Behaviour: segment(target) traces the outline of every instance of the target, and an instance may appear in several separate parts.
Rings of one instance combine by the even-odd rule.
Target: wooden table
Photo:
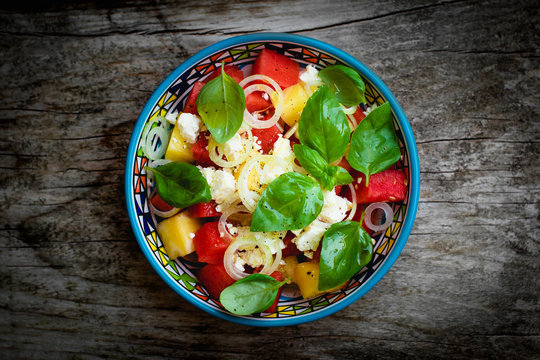
[[[434,0],[365,2],[349,1],[226,1],[147,4],[136,0],[117,4],[71,5],[66,1],[33,7],[22,1],[4,5],[0,15],[1,82],[0,179],[0,358],[134,358],[246,359],[255,358],[320,359],[397,358],[538,358],[540,354],[539,168],[540,95],[540,9],[538,1],[440,1]],[[251,328],[219,320],[187,303],[162,281],[147,262],[133,236],[124,204],[123,185],[125,157],[130,136],[138,115],[151,93],[173,69],[202,48],[232,35],[274,30],[305,35],[333,44],[363,61],[388,84],[407,114],[417,139],[421,168],[421,195],[416,222],[404,251],[392,269],[368,294],[350,307],[317,322],[283,328]]]

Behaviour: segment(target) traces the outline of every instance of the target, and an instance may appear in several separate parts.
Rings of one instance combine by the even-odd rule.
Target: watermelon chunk
[[[267,109],[273,105],[270,99],[267,100],[263,98],[263,92],[253,92],[246,97],[246,108],[248,112],[252,113],[256,111],[266,110]]]
[[[198,256],[198,261],[213,264],[219,264],[223,262],[223,257],[226,250],[230,243],[230,242],[220,236],[218,225],[218,221],[212,221],[204,224],[195,234],[193,239],[195,250]]]
[[[376,202],[395,202],[402,201],[405,199],[407,188],[407,179],[405,173],[400,170],[389,169],[387,170],[376,174],[370,175],[368,187],[365,187],[365,176],[357,171],[353,176],[355,179],[354,185],[356,190],[357,202],[359,204],[364,204]],[[361,180],[360,184],[356,181],[359,177]]]
[[[206,203],[201,203],[190,206],[191,214],[194,218],[199,218],[214,217],[221,216],[221,213],[216,210],[217,205],[214,200],[210,202]]]
[[[297,248],[296,244],[292,242],[292,239],[296,237],[295,236],[291,231],[288,231],[287,234],[283,240],[285,246],[286,247],[282,249],[282,257],[284,258],[290,256],[296,256],[302,254],[302,252]]]
[[[300,67],[295,61],[287,57],[272,50],[267,49],[263,49],[255,61],[252,72],[254,74],[260,74],[268,76],[277,82],[282,89],[286,88],[297,83],[298,84]]]
[[[200,134],[198,138],[196,143],[191,147],[191,152],[193,153],[193,157],[197,165],[206,166],[218,166],[209,158],[208,144],[208,140],[204,134]]]
[[[276,125],[272,126],[272,127],[264,129],[257,129],[253,128],[252,131],[253,136],[257,138],[257,142],[261,141],[260,142],[261,150],[266,154],[273,149],[274,144],[282,133]]]
[[[201,283],[206,289],[212,298],[218,299],[222,291],[227,287],[233,284],[236,281],[230,277],[226,271],[222,262],[218,264],[208,264],[201,268],[198,275],[198,279]]]
[[[282,286],[280,289],[279,287],[278,293],[274,302],[269,308],[264,311],[264,312],[268,313],[272,313],[276,312],[278,303],[281,295],[282,290]],[[276,271],[269,275],[276,280],[280,282],[283,281],[283,277],[281,272],[277,271]]]
[[[230,76],[238,83],[239,83],[244,79],[244,75],[242,71],[237,67],[239,66],[231,65],[225,65],[224,67],[225,69],[225,73]],[[214,70],[204,81],[204,83],[207,83],[221,74],[222,68],[221,70],[221,66],[220,66]]]
[[[198,81],[194,83],[194,84],[191,92],[187,99],[186,104],[184,108],[184,112],[194,114],[198,114],[196,103],[197,98],[202,88],[205,84],[205,83],[201,81]]]
[[[359,123],[366,117],[366,116],[363,111],[362,108],[358,107],[356,111],[353,115],[358,124]]]

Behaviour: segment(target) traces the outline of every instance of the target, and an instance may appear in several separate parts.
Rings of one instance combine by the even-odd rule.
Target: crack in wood
[[[420,11],[436,7],[451,5],[466,2],[470,3],[473,1],[467,0],[456,0],[452,1],[446,1],[434,4],[427,5],[415,7],[407,9],[395,11],[387,13],[364,18],[340,22],[333,24],[326,25],[303,29],[298,30],[290,31],[290,33],[295,33],[310,32],[314,31],[330,29],[336,27],[349,25],[381,19],[393,16],[417,12]]]

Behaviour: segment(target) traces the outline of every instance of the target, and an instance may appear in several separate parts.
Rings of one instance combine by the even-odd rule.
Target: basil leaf
[[[323,69],[319,72],[319,76],[334,94],[339,102],[346,106],[355,106],[361,103],[366,103],[364,92],[365,92],[365,85],[358,72],[351,68],[341,65],[334,65]]]
[[[281,175],[270,183],[261,195],[252,218],[250,230],[254,232],[263,232],[301,229],[305,227],[315,220],[319,214],[322,208],[324,200],[322,191],[318,183],[308,176],[298,173],[290,172]]]
[[[323,239],[319,265],[319,282],[318,287],[320,291],[327,290],[341,284],[350,279],[353,275],[359,271],[371,260],[373,247],[371,238],[361,226],[360,222],[350,221],[346,221],[334,224],[326,231]]]
[[[369,113],[367,117],[362,120],[356,129],[353,134],[347,159],[351,166],[365,175],[366,179],[366,186],[368,186],[370,175],[384,171],[400,159],[401,153],[393,122],[390,103],[386,102]]]
[[[221,74],[203,86],[196,100],[197,107],[199,114],[210,132],[218,143],[224,143],[235,135],[243,121],[244,110],[246,105],[244,92],[232,77],[226,74],[222,62],[222,70]]]
[[[334,188],[337,185],[343,185],[351,183],[353,179],[349,173],[343,168],[339,166],[329,166],[328,164],[317,151],[312,149],[305,145],[295,144],[293,148],[294,153],[300,164],[307,172],[319,181],[323,188],[330,190]]]
[[[299,120],[298,130],[300,142],[319,152],[320,155],[329,163],[333,162],[343,155],[349,143],[351,131],[346,116],[337,100],[326,86],[321,86],[308,100]]]
[[[220,295],[220,302],[230,312],[237,315],[248,315],[261,312],[269,308],[277,297],[279,288],[288,281],[279,282],[270,276],[256,273],[258,274],[252,274],[244,278],[237,281],[223,290]]]
[[[311,175],[315,178],[319,180],[325,175],[328,164],[326,160],[316,151],[305,145],[295,144],[293,147],[293,151],[301,166]]]
[[[331,189],[339,185],[346,185],[352,183],[354,179],[352,177],[347,170],[340,166],[329,166],[326,173],[329,178],[331,178],[331,186],[326,189]]]
[[[182,208],[190,206],[195,204],[208,202],[212,199],[210,189],[206,180],[200,171],[196,166],[187,163],[179,162],[172,162],[155,168],[145,167],[147,171],[152,171],[155,177],[158,195],[168,204],[175,207]]]

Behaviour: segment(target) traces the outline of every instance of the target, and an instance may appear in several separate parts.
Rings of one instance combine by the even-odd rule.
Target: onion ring
[[[380,202],[370,204],[366,207],[365,212],[364,221],[367,227],[377,233],[385,231],[393,222],[393,212],[391,207],[386,203]],[[378,225],[373,224],[371,217],[373,212],[378,209],[384,210],[385,218],[385,223]]]

